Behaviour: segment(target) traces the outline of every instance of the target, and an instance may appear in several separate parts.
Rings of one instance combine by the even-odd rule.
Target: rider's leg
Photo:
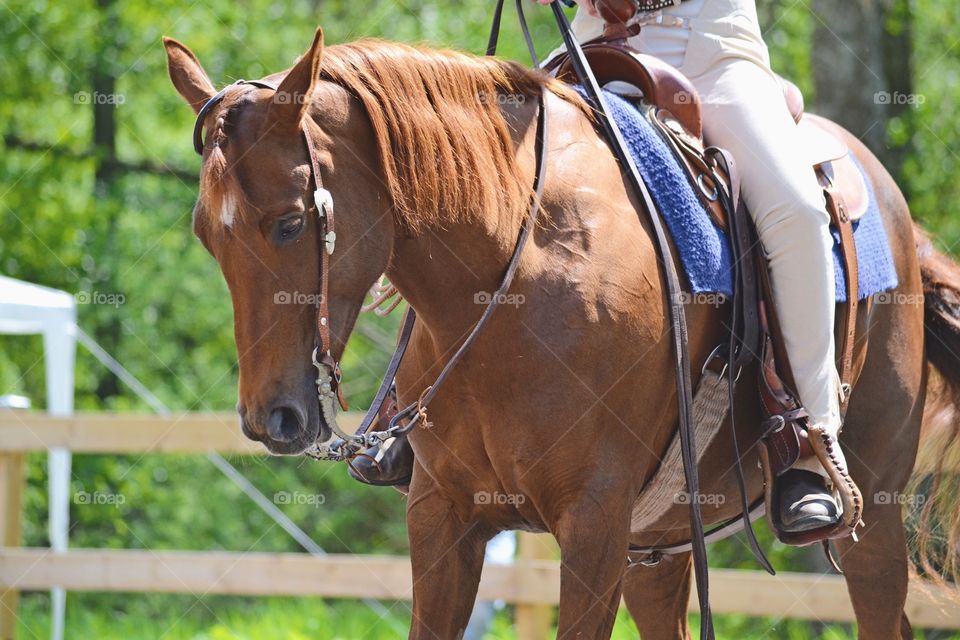
[[[827,425],[834,434],[840,429],[839,380],[835,366],[833,333],[835,301],[832,249],[833,244],[822,189],[808,160],[795,150],[803,148],[799,132],[787,108],[779,79],[773,74],[756,19],[754,0],[692,0],[663,12],[684,20],[681,27],[646,25],[630,45],[677,66],[691,79],[701,97],[704,135],[708,143],[725,148],[733,154],[743,178],[743,196],[754,219],[770,268],[776,306],[799,397],[815,424]],[[603,22],[579,12],[577,18],[585,34]],[[803,468],[821,472],[816,459]]]
[[[752,61],[732,58],[720,62],[709,72],[693,79],[703,99],[703,117],[705,136],[711,143],[728,149],[736,160],[743,179],[743,197],[753,217],[770,267],[775,303],[799,397],[815,423],[829,426],[834,432],[839,429],[839,383],[835,363],[833,338],[835,295],[832,249],[833,245],[822,189],[809,162],[795,150],[803,148],[800,134],[787,109],[779,81],[771,72]]]
[[[774,299],[799,398],[811,417],[811,422],[837,435],[841,422],[839,410],[839,379],[835,365],[834,328],[835,292],[831,235],[822,190],[807,159],[793,150],[803,148],[797,128],[786,106],[779,81],[767,68],[749,59],[727,58],[693,80],[703,100],[704,135],[711,143],[728,149],[736,159],[743,179],[743,197],[752,214],[770,267]],[[826,475],[816,458],[804,459],[791,471],[781,495],[781,518],[786,529],[800,531],[836,521],[836,506],[815,474]]]
[[[801,403],[811,415],[812,423],[835,435],[840,429],[839,382],[835,364],[833,335],[835,296],[831,235],[822,190],[808,161],[794,150],[801,148],[799,133],[786,106],[780,81],[770,69],[768,54],[758,25],[754,0],[692,0],[664,11],[675,26],[646,25],[630,44],[681,69],[694,83],[702,101],[704,133],[708,143],[728,149],[737,161],[743,180],[743,196],[752,214],[770,266],[774,300]],[[826,473],[815,457],[809,457],[781,478],[781,521],[786,529],[800,530],[818,527],[837,520],[837,507],[824,482]],[[579,15],[583,32],[597,29],[596,21]]]

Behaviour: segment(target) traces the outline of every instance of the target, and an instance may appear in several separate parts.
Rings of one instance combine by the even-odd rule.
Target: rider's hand
[[[596,8],[593,0],[576,0],[578,4],[582,6],[586,10],[588,14],[592,16],[599,17],[599,13]],[[551,4],[556,0],[536,0],[539,4],[544,5]]]

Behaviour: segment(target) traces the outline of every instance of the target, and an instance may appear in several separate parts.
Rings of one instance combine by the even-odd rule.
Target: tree
[[[912,110],[918,99],[914,92],[911,60],[912,42],[912,17],[910,0],[858,0],[846,2],[831,0],[812,0],[813,23],[812,56],[816,93],[815,102],[818,113],[838,122],[862,139],[901,183],[903,164],[911,150]],[[890,131],[890,123],[906,126],[906,130],[895,136]]]

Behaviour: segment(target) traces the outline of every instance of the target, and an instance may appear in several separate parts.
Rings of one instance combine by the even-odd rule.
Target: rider
[[[704,137],[712,144],[729,150],[737,161],[743,180],[742,195],[753,217],[769,265],[775,303],[787,353],[796,382],[800,402],[808,412],[810,425],[820,426],[836,437],[840,427],[840,382],[835,363],[834,333],[835,293],[832,251],[833,245],[823,191],[810,164],[799,154],[789,152],[802,146],[797,127],[788,110],[779,78],[771,71],[768,53],[758,23],[755,0],[639,0],[642,29],[628,44],[674,66],[687,76],[701,95]],[[781,527],[788,532],[802,532],[838,522],[839,508],[828,485],[828,475],[815,457],[806,457],[781,477],[780,504]],[[412,453],[407,442],[397,441],[392,449],[378,454],[379,466],[364,464],[363,475],[373,474],[380,480],[398,479],[412,467]],[[604,26],[592,0],[578,0],[580,7],[571,26],[580,42],[601,36]],[[544,5],[554,0],[537,0]]]

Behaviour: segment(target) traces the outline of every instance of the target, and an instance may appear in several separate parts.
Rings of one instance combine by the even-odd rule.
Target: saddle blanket
[[[605,91],[605,99],[631,153],[670,232],[693,293],[719,293],[732,296],[733,272],[730,244],[725,232],[714,223],[695,192],[687,176],[670,149],[636,107],[619,95]],[[854,160],[866,181],[869,194],[869,209],[853,226],[858,262],[858,297],[862,300],[876,293],[895,288],[899,281],[872,184],[859,163]],[[841,255],[839,231],[832,229],[834,240],[833,249],[837,302],[846,302],[843,260]]]

